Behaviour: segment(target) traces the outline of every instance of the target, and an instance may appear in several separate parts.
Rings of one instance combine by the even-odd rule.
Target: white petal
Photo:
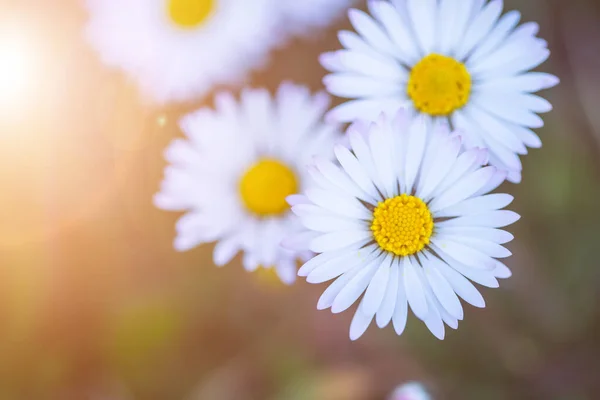
[[[473,48],[491,31],[502,11],[503,5],[503,0],[491,0],[470,24],[456,52],[456,58],[460,60],[464,59]]]
[[[358,252],[349,252],[339,257],[326,262],[322,264],[307,275],[307,282],[315,284],[325,282],[335,278],[353,269],[358,265],[362,265],[365,267],[377,257],[379,253],[374,251],[375,246],[364,249],[362,249]]]
[[[493,272],[495,277],[502,279],[506,279],[511,277],[512,273],[510,269],[504,264],[498,261],[496,267]]]
[[[346,217],[368,220],[372,218],[372,213],[368,210],[356,199],[350,196],[346,196],[333,191],[315,188],[310,188],[305,191],[306,196],[315,204],[336,214]],[[294,206],[298,208],[302,206]]]
[[[277,274],[283,283],[287,285],[290,285],[295,282],[296,278],[296,262],[292,259],[283,259],[279,260],[275,266]]]
[[[429,309],[425,295],[425,291],[416,271],[415,268],[421,268],[417,265],[413,265],[413,260],[409,257],[404,257],[403,259],[402,272],[404,280],[404,288],[408,302],[413,312],[419,319],[424,320],[428,317]]]
[[[463,315],[463,310],[460,302],[456,294],[446,279],[439,270],[430,266],[429,267],[425,261],[424,273],[431,288],[441,305],[453,316],[458,319],[461,319]]]
[[[510,33],[518,23],[520,19],[520,13],[514,10],[503,15],[491,32],[482,41],[473,51],[467,62],[467,67],[470,67],[486,56],[491,52],[495,50]]]
[[[461,237],[469,237],[478,238],[500,244],[504,244],[513,240],[514,236],[510,233],[503,230],[491,228],[467,227],[463,227],[459,226],[455,227],[443,227],[436,226],[436,232],[443,235]]]
[[[473,306],[480,308],[485,308],[485,301],[479,292],[466,278],[456,271],[449,267],[448,268],[440,269],[440,271],[448,281],[457,295]]]
[[[462,178],[452,187],[438,197],[432,200],[429,206],[430,211],[436,215],[437,211],[439,211],[463,201],[473,195],[487,183],[496,172],[496,167],[484,167]]]
[[[369,326],[373,319],[373,314],[366,314],[362,312],[360,306],[356,312],[352,320],[350,327],[349,336],[352,341],[356,340],[362,336]]]
[[[429,308],[429,312],[427,317],[424,321],[427,327],[434,336],[440,340],[443,340],[445,336],[445,330],[443,322],[439,311],[432,300],[428,296],[427,300]]]
[[[324,77],[323,82],[328,92],[339,97],[350,98],[364,98],[380,96],[386,97],[400,94],[403,89],[402,83],[396,83],[388,81],[376,79],[370,76],[365,76],[353,74],[332,74]]]
[[[237,236],[232,236],[219,241],[215,246],[213,253],[213,260],[216,266],[223,266],[231,261],[231,260],[237,253],[240,249],[241,245]]]
[[[459,262],[475,269],[492,270],[495,268],[495,260],[477,249],[473,248],[462,243],[457,242],[438,234],[431,241],[432,245],[431,247],[443,252]]]
[[[344,251],[334,251],[332,252],[327,252],[317,255],[313,257],[309,260],[300,268],[298,272],[298,276],[306,277],[314,270],[320,266],[330,261],[344,256],[347,253]]]
[[[320,253],[343,249],[350,246],[358,248],[357,250],[372,239],[372,232],[368,231],[343,231],[337,232],[327,233],[316,238],[311,241],[309,249],[316,253]]]
[[[401,270],[402,266],[399,266],[398,283],[397,297],[396,301],[396,305],[392,319],[394,329],[397,335],[401,335],[405,329],[407,320],[408,312],[408,307],[406,295],[406,292],[404,288],[404,275]]]
[[[459,137],[454,137],[443,143],[444,149],[436,154],[432,154],[432,164],[426,176],[422,181],[423,183],[416,194],[422,199],[429,200],[431,194],[448,174],[452,166],[457,160],[458,153],[461,147],[461,141]]]
[[[368,174],[365,170],[364,167],[350,151],[342,146],[335,146],[335,155],[345,171],[356,184],[373,198],[378,197],[377,190]],[[351,141],[353,148],[357,147],[358,140],[363,141],[354,133],[350,133],[351,137]]]
[[[384,297],[376,315],[376,322],[378,327],[382,328],[388,325],[392,319],[396,307],[397,299],[397,292],[399,289],[398,279],[399,273],[399,257],[394,257],[392,261],[388,282]]]
[[[349,177],[347,173],[331,162],[323,158],[315,158],[315,165],[319,172],[332,184],[336,186],[348,194],[372,204],[377,204],[377,200],[364,190]],[[374,190],[373,186],[372,190]]]
[[[386,1],[371,1],[369,4],[373,14],[383,26],[390,38],[398,48],[397,58],[406,65],[413,65],[417,62],[421,56],[414,40],[414,36],[410,31],[410,27],[403,19],[397,8]]]
[[[427,118],[421,116],[416,118],[411,125],[408,140],[406,154],[405,176],[404,183],[405,189],[408,193],[412,192],[421,164],[426,146],[428,134],[428,128],[430,125]]]
[[[437,227],[450,227],[454,226],[458,227],[462,226],[469,227],[477,227],[500,228],[510,225],[519,220],[520,216],[516,213],[508,210],[499,210],[480,215],[468,216],[456,218],[436,223]]]
[[[330,110],[327,115],[327,119],[343,123],[348,122],[352,122],[358,119],[369,120],[375,120],[382,112],[389,113],[395,112],[404,106],[409,101],[404,97],[395,96],[393,97],[372,99],[354,100],[346,102]]]
[[[358,266],[336,279],[323,293],[319,299],[317,306],[317,310],[323,310],[331,307],[335,299],[341,291],[358,273],[365,268],[362,266]]]
[[[351,9],[348,13],[349,18],[356,31],[361,34],[368,43],[376,49],[383,53],[393,57],[397,51],[396,46],[391,42],[389,38],[381,28],[369,15],[362,11],[355,9]]]
[[[339,313],[344,311],[350,307],[360,296],[365,290],[382,261],[382,256],[376,259],[369,265],[360,270],[357,275],[353,277],[343,289],[342,289],[333,302],[331,309],[333,313]]]
[[[436,0],[407,0],[407,9],[412,20],[417,40],[424,54],[433,53],[435,40],[435,18],[437,14],[437,7]]]
[[[386,291],[387,286],[390,276],[390,272],[392,260],[392,255],[387,254],[368,286],[360,306],[363,313],[372,316],[376,313],[380,306]]]
[[[337,54],[342,64],[347,68],[348,72],[352,72],[381,79],[389,80],[392,83],[399,83],[406,80],[407,74],[405,70],[398,64],[392,61],[385,61],[379,58],[374,58],[368,55],[348,50],[339,50]]]
[[[456,203],[452,206],[440,210],[435,213],[435,218],[450,217],[454,217],[478,214],[490,211],[502,209],[510,204],[514,200],[513,196],[506,194],[490,194],[488,195],[480,196],[472,198]]]

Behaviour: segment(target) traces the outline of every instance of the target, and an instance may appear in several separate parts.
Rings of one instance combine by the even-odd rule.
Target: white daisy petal
[[[421,164],[427,141],[428,123],[427,118],[417,118],[414,121],[409,131],[410,132],[407,145],[407,155],[405,167],[405,175],[404,179],[405,187],[407,192],[412,192]]]
[[[405,108],[413,121],[421,120],[436,124],[451,123],[459,131],[465,149],[486,148],[489,152],[489,164],[506,171],[506,179],[515,183],[520,182],[522,166],[519,156],[527,154],[527,147],[541,147],[540,139],[530,130],[542,127],[544,123],[539,115],[550,111],[553,105],[533,92],[557,85],[558,79],[552,75],[529,71],[545,61],[550,54],[547,41],[536,37],[540,27],[535,23],[525,23],[519,26],[520,14],[517,10],[502,15],[503,0],[370,0],[367,7],[373,18],[361,11],[351,11],[350,16],[357,33],[340,32],[340,40],[344,49],[336,52],[337,62],[328,56],[326,62],[335,73],[324,80],[331,93],[349,99],[328,113],[329,120],[344,123],[359,120],[375,122],[382,113],[393,113],[400,107]],[[394,138],[396,168],[401,168],[405,175],[399,184],[408,192],[422,189],[435,157],[425,157],[418,151],[421,138],[409,135]],[[445,190],[453,186],[442,175],[452,175],[452,168],[437,170],[432,182],[439,178]],[[386,180],[379,174],[370,177],[378,185]],[[426,195],[436,197],[436,190],[428,186]],[[412,179],[415,170],[424,173],[417,181]]]
[[[420,56],[420,52],[416,45],[412,34],[406,25],[397,9],[390,3],[386,1],[375,1],[371,0],[369,4],[373,14],[382,25],[390,38],[398,48],[397,57],[403,64],[413,64],[417,62]]]
[[[430,210],[434,213],[454,205],[467,199],[476,193],[491,179],[496,172],[496,167],[485,167],[463,177],[452,187],[443,193],[429,204]]]
[[[352,339],[360,338],[375,317],[377,327],[384,328],[391,321],[397,334],[404,332],[409,307],[437,338],[443,339],[445,333],[444,323],[455,330],[465,314],[458,296],[478,307],[486,306],[481,295],[469,280],[487,287],[498,287],[498,277],[508,277],[511,272],[496,259],[510,256],[510,252],[502,245],[513,239],[512,234],[496,228],[506,226],[518,219],[518,214],[502,209],[511,203],[512,196],[501,194],[488,194],[487,190],[496,187],[507,172],[500,175],[495,167],[483,167],[488,161],[488,151],[473,149],[460,153],[461,135],[450,133],[446,122],[423,117],[415,120],[402,110],[393,116],[384,115],[371,124],[355,123],[348,134],[350,143],[334,148],[340,165],[316,159],[320,168],[310,171],[317,179],[303,191],[310,204],[301,199],[292,209],[305,228],[320,235],[311,240],[309,249],[319,254],[300,268],[299,275],[306,276],[309,283],[320,283],[336,278],[319,299],[318,309],[331,308],[335,314],[346,310],[363,295],[350,328]],[[364,201],[364,196],[373,197],[374,202]]]
[[[344,249],[345,247],[359,248],[371,239],[372,233],[366,230],[362,231],[355,230],[357,231],[338,231],[324,234],[312,240],[309,247],[311,251],[317,253],[326,252]]]
[[[474,248],[462,243],[458,243],[440,235],[436,235],[432,240],[432,248],[438,251],[442,251],[459,262],[471,268],[487,270],[493,270],[495,263],[493,258],[487,255],[478,249]]]
[[[457,59],[464,59],[474,46],[478,45],[483,38],[491,31],[502,11],[503,5],[503,0],[491,0],[470,24],[460,45],[457,49],[455,55]]]
[[[383,328],[389,324],[393,317],[397,302],[397,292],[401,289],[398,284],[399,270],[399,258],[395,257],[392,261],[386,290],[382,301],[376,315],[376,322],[379,328]]]
[[[438,227],[458,227],[462,226],[477,227],[500,228],[510,225],[519,220],[520,216],[514,212],[506,210],[499,210],[487,213],[483,215],[477,215],[460,217],[436,223]]]
[[[440,312],[433,301],[428,293],[426,295],[429,308],[429,312],[424,322],[427,327],[434,336],[440,340],[443,340],[445,337],[445,330],[442,318]]]
[[[468,68],[473,65],[496,48],[507,37],[517,24],[520,18],[520,13],[517,11],[510,11],[503,16],[494,28],[482,41],[469,57],[467,64]]]
[[[338,52],[341,62],[349,71],[368,76],[377,76],[381,79],[386,79],[392,82],[400,83],[406,79],[406,72],[399,66],[391,61],[387,62],[380,59],[371,57],[365,54],[352,51],[345,51],[343,50]]]
[[[295,282],[296,278],[296,271],[297,269],[295,260],[289,259],[283,259],[279,260],[275,266],[276,272],[278,276],[284,284],[290,285]]]
[[[404,275],[401,273],[399,265],[398,284],[397,297],[396,301],[396,305],[392,319],[394,329],[397,335],[401,335],[405,329],[407,320],[408,312],[408,305],[406,295],[404,288]]]
[[[350,280],[346,286],[342,289],[333,302],[331,309],[333,313],[339,313],[349,308],[360,296],[366,289],[373,276],[377,270],[382,261],[382,257],[378,257],[367,266],[366,266],[355,276]]]
[[[410,258],[405,257],[401,266],[404,283],[404,288],[408,302],[412,311],[419,319],[424,320],[428,317],[429,309],[425,295],[425,290],[415,269],[417,267]]]
[[[501,262],[497,262],[496,267],[493,272],[494,276],[501,279],[506,279],[511,277],[512,273],[508,267],[502,263]]]
[[[388,254],[382,262],[366,290],[363,300],[361,303],[360,307],[363,313],[373,316],[379,308],[384,298],[391,271],[392,256]]]
[[[378,253],[373,249],[368,249],[370,250],[361,251],[359,255],[353,253],[349,253],[331,260],[319,266],[309,273],[307,277],[307,282],[312,283],[322,283],[335,278],[353,269],[358,264],[366,265],[378,256]]]
[[[101,0],[86,0],[89,13],[86,34],[88,40],[106,65],[123,70],[134,80],[149,99],[157,103],[188,100],[200,97],[208,93],[214,85],[241,82],[249,71],[262,65],[270,49],[276,45],[276,37],[272,34],[278,18],[272,18],[271,0],[256,0],[251,3],[235,0],[203,3],[205,13],[191,12],[180,2],[169,2],[168,7],[164,0],[124,0],[116,2]]]
[[[336,146],[335,151],[337,159],[350,177],[356,184],[373,198],[377,197],[377,190],[370,177],[369,174],[352,153],[346,148],[342,146]],[[359,143],[364,143],[361,138],[350,132],[351,145],[357,152]]]
[[[377,50],[393,57],[397,50],[396,46],[391,42],[389,38],[381,28],[369,15],[362,11],[355,9],[351,9],[348,14],[350,21],[359,34],[363,36],[367,42]]]
[[[311,197],[297,194],[298,189],[308,185],[307,174],[297,172],[297,165],[305,162],[297,160],[304,155],[298,151],[292,159],[281,144],[302,137],[304,148],[316,147],[313,142],[318,141],[320,147],[333,147],[339,135],[335,130],[323,131],[324,123],[320,120],[327,106],[328,98],[323,93],[312,96],[307,88],[283,83],[276,96],[270,96],[264,89],[244,90],[239,103],[230,94],[219,94],[215,100],[216,110],[202,109],[183,118],[181,124],[189,140],[176,139],[164,156],[174,164],[167,167],[161,190],[155,197],[157,206],[172,209],[176,207],[189,212],[176,223],[177,236],[173,244],[176,250],[185,251],[204,243],[216,242],[213,254],[214,263],[219,266],[229,263],[240,250],[243,254],[242,261],[245,269],[252,271],[259,267],[274,268],[284,283],[292,283],[296,275],[296,260],[303,259],[309,254],[310,243],[322,236],[315,232],[304,230],[301,220],[289,211],[288,201],[298,207],[311,207],[329,216],[329,222],[337,221],[339,230],[351,228],[368,230],[368,225],[360,225],[353,219],[345,219],[313,204]],[[350,196],[349,200],[364,208],[359,201]],[[313,130],[322,134],[314,138]],[[296,114],[290,113],[290,106],[295,109]],[[322,150],[314,154],[327,154]]]
[[[449,217],[454,217],[477,214],[489,211],[502,209],[512,203],[514,197],[507,194],[492,194],[488,195],[471,198],[455,204],[454,205],[443,209],[436,212],[436,218]]]
[[[360,271],[364,270],[365,265],[358,265],[358,266],[339,277],[325,290],[319,299],[317,306],[317,310],[323,310],[331,307],[335,299],[338,295],[347,285]]]
[[[349,336],[352,341],[356,340],[362,336],[367,329],[373,319],[373,314],[366,314],[362,311],[360,307],[359,307],[356,312],[351,323],[350,327]]]
[[[407,9],[415,27],[415,31],[418,42],[424,54],[427,54],[433,51],[435,43],[435,20],[437,8],[436,0],[406,0],[407,4]]]
[[[443,227],[437,227],[437,232],[443,235],[473,238],[479,238],[499,244],[504,244],[513,240],[514,236],[510,233],[499,229],[491,228],[467,227],[460,226],[450,227]]]
[[[403,86],[399,83],[396,85],[384,80],[377,80],[370,77],[353,74],[333,74],[327,76],[323,79],[323,83],[329,92],[339,97],[352,98],[363,98],[377,95],[384,96],[392,96],[398,94],[403,90]]]
[[[449,313],[456,318],[462,318],[463,312],[460,302],[454,291],[444,276],[435,268],[429,267],[426,262],[424,269],[424,273],[428,282],[439,301],[448,312]]]

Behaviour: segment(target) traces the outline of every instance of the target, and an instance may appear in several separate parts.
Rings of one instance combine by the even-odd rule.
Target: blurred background
[[[465,305],[466,317],[458,331],[448,330],[445,342],[438,341],[411,315],[407,330],[400,338],[390,329],[370,329],[358,342],[349,342],[348,329],[353,311],[335,315],[315,309],[323,286],[299,282],[288,289],[268,274],[247,274],[238,261],[220,270],[211,265],[211,245],[181,254],[171,250],[176,214],[159,211],[151,205],[165,165],[161,152],[172,139],[181,135],[176,123],[180,116],[210,101],[159,108],[148,107],[122,73],[104,69],[80,35],[87,16],[78,0],[0,0],[0,344],[0,400],[167,400],[369,400],[384,399],[397,384],[414,379],[425,383],[436,399],[509,399],[588,400],[600,398],[600,243],[600,3],[596,0],[505,0],[507,9],[519,8],[525,20],[537,20],[553,54],[541,69],[561,77],[561,85],[543,94],[555,105],[540,133],[545,146],[526,157],[523,184],[502,187],[517,197],[511,208],[524,217],[511,229],[517,238],[509,247],[515,255],[507,261],[515,275],[498,289],[482,289],[488,308],[481,310]],[[324,71],[317,62],[318,53],[338,48],[336,31],[349,25],[343,15],[338,25],[274,52],[267,69],[253,74],[248,84],[275,89],[284,78],[320,89]]]

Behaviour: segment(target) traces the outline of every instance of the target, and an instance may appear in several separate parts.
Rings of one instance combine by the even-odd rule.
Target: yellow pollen
[[[214,10],[216,0],[168,0],[168,12],[171,19],[175,24],[183,28],[194,28],[203,23],[210,15]]]
[[[437,54],[430,54],[417,63],[412,69],[410,74],[407,91],[414,104],[415,108],[422,112],[435,116],[446,116],[467,104],[471,91],[472,82],[469,72],[464,64],[450,57]]]
[[[272,159],[263,159],[252,166],[242,177],[240,181],[240,193],[243,203],[249,211],[260,216],[266,216],[282,214],[288,210],[289,206],[286,200],[287,196],[297,193],[298,187],[298,183],[295,173],[287,166],[279,161]]]
[[[405,256],[412,255],[422,250],[430,241],[433,231],[433,217],[426,204],[420,199],[414,196],[403,194],[379,203],[373,213],[373,219],[371,227],[375,240],[381,248],[398,256]]]

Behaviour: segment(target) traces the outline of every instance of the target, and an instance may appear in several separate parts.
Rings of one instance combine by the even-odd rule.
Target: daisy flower
[[[431,396],[427,392],[422,384],[415,382],[411,382],[400,386],[396,388],[388,400],[431,400]]]
[[[90,20],[87,27],[87,36],[106,64],[124,70],[140,85],[143,92],[158,102],[182,101],[206,94],[214,85],[239,81],[243,79],[247,71],[260,65],[264,60],[270,47],[275,40],[271,38],[273,26],[269,0],[105,0],[87,0]]]
[[[503,0],[395,0],[368,2],[371,16],[354,8],[348,14],[357,33],[342,30],[338,35],[344,50],[322,54],[321,63],[332,73],[323,80],[329,92],[341,97],[354,99],[333,109],[328,116],[337,121],[348,122],[358,119],[374,120],[382,111],[395,111],[400,107],[406,107],[415,114],[449,121],[454,129],[462,130],[464,143],[469,148],[480,147],[489,149],[489,159],[491,164],[508,171],[508,181],[520,182],[522,166],[519,156],[527,153],[527,147],[537,148],[541,146],[541,140],[531,129],[543,127],[543,121],[537,114],[550,111],[552,107],[548,101],[532,93],[554,86],[559,82],[555,76],[544,73],[529,71],[548,59],[550,53],[544,40],[537,38],[538,24],[530,22],[517,26],[521,14],[516,10],[502,15]]]
[[[357,3],[357,0],[305,0],[301,1],[293,0],[274,0],[273,6],[279,14],[279,26],[284,35],[301,36],[307,36],[313,34],[315,29],[323,29],[334,22],[343,15],[345,11],[353,5]]]
[[[319,299],[318,309],[330,308],[334,314],[346,310],[364,294],[350,327],[350,337],[353,341],[361,336],[374,318],[381,329],[392,322],[398,336],[404,331],[409,307],[437,338],[444,339],[444,323],[456,330],[464,312],[459,297],[477,307],[484,307],[484,299],[469,280],[490,287],[498,287],[497,279],[510,276],[509,269],[496,259],[512,255],[503,245],[514,237],[500,228],[515,222],[520,217],[512,211],[500,210],[514,199],[508,194],[486,194],[505,180],[506,172],[487,165],[487,150],[474,149],[461,152],[461,137],[450,133],[447,124],[422,117],[411,118],[402,110],[391,122],[383,118],[364,131],[358,126],[349,128],[349,148],[339,144],[334,149],[339,166],[328,160],[317,158],[311,172],[315,182],[300,198],[291,199],[293,212],[300,217],[302,224],[317,236],[308,241],[308,249],[319,254],[300,267],[299,276],[306,276],[309,283],[320,283],[335,279]]]
[[[308,182],[308,174],[304,169],[314,155],[332,159],[334,142],[339,134],[336,126],[322,123],[322,117],[329,105],[329,98],[324,92],[312,96],[306,87],[283,83],[273,99],[264,89],[244,90],[238,103],[228,92],[216,95],[215,104],[216,110],[202,109],[183,118],[180,125],[188,139],[175,139],[164,153],[170,165],[166,169],[160,192],[154,197],[155,205],[161,209],[187,212],[176,224],[177,235],[173,244],[176,250],[185,251],[203,243],[217,242],[214,251],[214,263],[219,266],[227,264],[239,251],[243,251],[243,265],[248,271],[273,267],[284,283],[292,283],[296,275],[296,261],[311,256],[304,249],[294,250],[280,246],[284,237],[302,229],[297,217],[290,210],[285,198],[302,190]]]

